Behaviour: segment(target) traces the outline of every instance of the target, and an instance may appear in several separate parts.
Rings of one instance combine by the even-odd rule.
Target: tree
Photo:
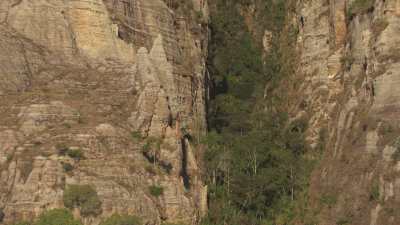
[[[83,216],[98,215],[101,213],[101,206],[102,204],[97,194],[96,190],[89,185],[68,185],[64,192],[63,198],[64,204],[67,208],[71,209],[75,208],[79,208],[81,213]]]
[[[307,124],[306,120],[289,121],[287,102],[287,90],[278,89],[284,80],[290,80],[290,76],[294,74],[296,29],[286,25],[286,17],[294,1],[288,0],[217,0],[210,3],[212,35],[209,52],[208,66],[212,80],[212,95],[209,104],[208,120],[210,131],[205,140],[208,147],[204,157],[207,181],[209,185],[210,209],[204,224],[260,224],[264,221],[289,221],[292,217],[293,206],[296,195],[304,189],[307,161],[303,155],[307,147],[304,140],[304,134]],[[262,35],[259,31],[271,30],[274,34],[270,50],[264,58],[261,40]],[[249,4],[256,4],[255,19],[251,33],[242,16]]]
[[[52,209],[40,215],[36,222],[35,221],[34,225],[81,225],[83,224],[79,221],[74,219],[72,214],[71,213],[71,212],[66,209]]]

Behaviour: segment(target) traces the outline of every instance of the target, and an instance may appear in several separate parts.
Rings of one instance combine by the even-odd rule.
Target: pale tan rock
[[[116,58],[119,60],[129,62],[133,62],[134,56],[134,50],[133,45],[129,45],[119,39],[110,19],[110,16],[102,0],[90,0],[88,1],[70,1],[67,7],[68,7],[67,15],[76,43],[78,49],[82,50],[83,54],[86,54],[90,57],[101,59]]]
[[[377,154],[378,152],[377,143],[379,138],[376,132],[375,131],[371,131],[370,133],[369,131],[366,137],[367,141],[366,142],[366,151],[371,154]]]
[[[7,130],[0,132],[0,164],[5,164],[7,160],[11,160],[11,158],[14,152],[16,147],[20,144],[20,142],[22,139],[22,135],[12,130]]]
[[[372,210],[371,215],[371,221],[370,225],[377,225],[377,222],[379,214],[382,209],[382,206],[379,204],[378,204],[375,209]]]
[[[78,112],[62,103],[63,102],[52,102],[49,104],[34,104],[22,109],[19,115],[21,125],[20,130],[26,135],[30,135],[36,132],[44,131],[50,123],[66,123],[76,121],[78,120]]]
[[[140,216],[146,224],[161,224],[162,220],[194,224],[206,210],[207,195],[197,165],[197,159],[190,154],[190,187],[186,187],[180,172],[187,169],[184,165],[182,144],[187,142],[179,132],[183,126],[189,131],[196,131],[200,135],[205,132],[205,80],[207,48],[207,34],[200,31],[205,28],[176,13],[160,0],[115,1],[107,0],[77,0],[73,1],[49,0],[35,0],[13,1],[5,0],[0,2],[0,115],[0,208],[4,208],[6,225],[23,219],[30,220],[46,210],[63,206],[62,195],[66,184],[90,184],[95,188],[102,203],[102,214],[96,217],[81,218],[86,225],[97,225],[103,219],[115,213],[127,213]],[[160,138],[161,145],[159,154],[160,164],[154,165],[143,154],[142,149],[147,137]],[[80,161],[58,154],[60,146],[82,151],[84,157]],[[155,184],[164,186],[165,194],[159,197],[151,196],[149,187]],[[196,1],[196,8],[208,17],[206,1]],[[74,168],[69,172],[65,172],[63,163],[69,163]],[[171,171],[164,169],[161,162],[173,165]],[[81,217],[79,210],[74,210],[74,215]],[[134,136],[138,130],[144,138]]]
[[[393,161],[392,157],[394,153],[395,153],[397,149],[395,147],[387,145],[387,147],[386,145],[382,152],[383,159],[388,162],[389,162]]]
[[[399,223],[398,218],[384,214],[384,205],[398,204],[399,184],[393,175],[398,169],[398,162],[393,159],[397,151],[395,142],[399,135],[399,105],[400,101],[398,89],[400,73],[398,52],[399,40],[399,1],[373,1],[373,10],[346,19],[346,11],[354,1],[339,0],[335,1],[312,0],[301,2],[298,7],[299,17],[303,19],[304,25],[299,21],[300,32],[298,40],[298,46],[300,53],[300,66],[299,73],[305,77],[302,81],[304,89],[304,96],[307,100],[308,105],[307,109],[311,117],[306,139],[313,144],[317,142],[318,128],[325,127],[329,134],[325,144],[326,150],[322,167],[318,168],[311,184],[311,197],[317,199],[332,190],[340,190],[337,194],[337,203],[332,207],[326,207],[316,204],[313,208],[320,210],[318,224],[335,224],[339,218],[352,214],[352,224],[386,224],[395,225]],[[379,202],[371,203],[370,199],[362,196],[370,196],[379,183]],[[321,89],[325,89],[324,95],[321,94]],[[348,204],[347,199],[351,199],[351,205]]]

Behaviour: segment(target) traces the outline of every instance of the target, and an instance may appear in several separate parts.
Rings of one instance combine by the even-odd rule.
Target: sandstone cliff
[[[299,28],[298,49],[300,55],[298,71],[296,77],[303,97],[297,103],[303,106],[296,109],[294,113],[306,113],[310,118],[310,127],[308,131],[308,140],[316,150],[323,144],[325,150],[320,164],[313,174],[310,189],[312,214],[317,224],[325,225],[338,224],[354,224],[387,225],[400,223],[400,177],[399,113],[400,101],[399,89],[400,75],[400,1],[396,0],[351,1],[341,0],[310,0],[312,1],[299,1],[293,23]]]
[[[206,188],[201,180],[198,159],[199,149],[193,144],[205,129],[205,59],[207,55],[207,2],[200,0],[182,2],[154,0],[1,0],[0,8],[0,208],[5,214],[4,225],[22,220],[30,220],[45,210],[63,206],[63,191],[68,184],[88,184],[94,187],[103,203],[101,216],[83,218],[84,224],[97,224],[103,218],[117,212],[138,215],[150,224],[159,224],[163,221],[193,223],[206,211]],[[84,156],[79,160],[60,154],[60,148],[80,151]],[[163,188],[162,196],[152,196],[148,189],[152,184]]]

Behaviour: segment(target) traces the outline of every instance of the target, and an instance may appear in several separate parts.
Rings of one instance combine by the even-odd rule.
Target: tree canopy
[[[210,187],[210,205],[209,216],[204,220],[204,224],[250,224],[277,224],[276,220],[289,221],[293,218],[293,207],[295,200],[307,184],[307,174],[309,162],[303,157],[307,147],[304,138],[307,123],[305,117],[290,121],[287,108],[281,106],[287,94],[276,88],[283,79],[289,79],[294,70],[294,63],[287,59],[295,55],[296,28],[286,29],[286,16],[292,1],[280,1],[264,0],[254,1],[258,7],[255,15],[257,22],[253,26],[262,31],[267,30],[272,31],[271,49],[267,53],[263,52],[257,31],[250,31],[243,17],[250,2],[245,0],[216,0],[211,5],[211,38],[208,65],[212,80],[212,96],[209,104],[208,119],[210,132],[205,139],[208,147],[205,156],[206,179]]]

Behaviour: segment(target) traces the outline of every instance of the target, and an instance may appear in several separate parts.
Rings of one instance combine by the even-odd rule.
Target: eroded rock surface
[[[205,62],[207,47],[207,4],[203,1],[188,1],[191,10],[185,14],[161,0],[70,0],[1,0],[0,5],[0,141],[0,208],[5,214],[4,223],[8,224],[22,220],[30,220],[45,210],[63,206],[63,191],[68,184],[90,184],[95,188],[102,202],[102,212],[100,216],[83,218],[85,224],[98,224],[100,220],[116,212],[135,214],[150,224],[159,224],[163,221],[195,223],[206,210],[206,188],[200,178],[198,155],[200,151],[186,138],[199,136],[205,131]],[[85,157],[79,161],[58,153],[60,146],[82,151]],[[164,188],[163,194],[157,197],[150,194],[149,189],[153,184]],[[192,16],[201,10],[203,17],[201,21]],[[65,170],[65,163],[74,167],[70,172]],[[151,141],[159,144],[145,147]]]
[[[400,189],[399,174],[400,147],[399,142],[400,130],[399,117],[400,97],[399,93],[400,71],[400,13],[400,0],[387,0],[363,1],[372,3],[367,9],[354,14],[350,10],[360,6],[360,1],[334,0],[336,1],[313,0],[300,2],[297,11],[299,34],[298,44],[301,57],[298,75],[302,81],[302,91],[307,113],[311,118],[307,136],[310,143],[316,148],[321,144],[327,148],[319,167],[314,172],[310,188],[313,215],[320,215],[318,224],[372,224],[399,224]],[[359,6],[353,6],[356,1]]]

